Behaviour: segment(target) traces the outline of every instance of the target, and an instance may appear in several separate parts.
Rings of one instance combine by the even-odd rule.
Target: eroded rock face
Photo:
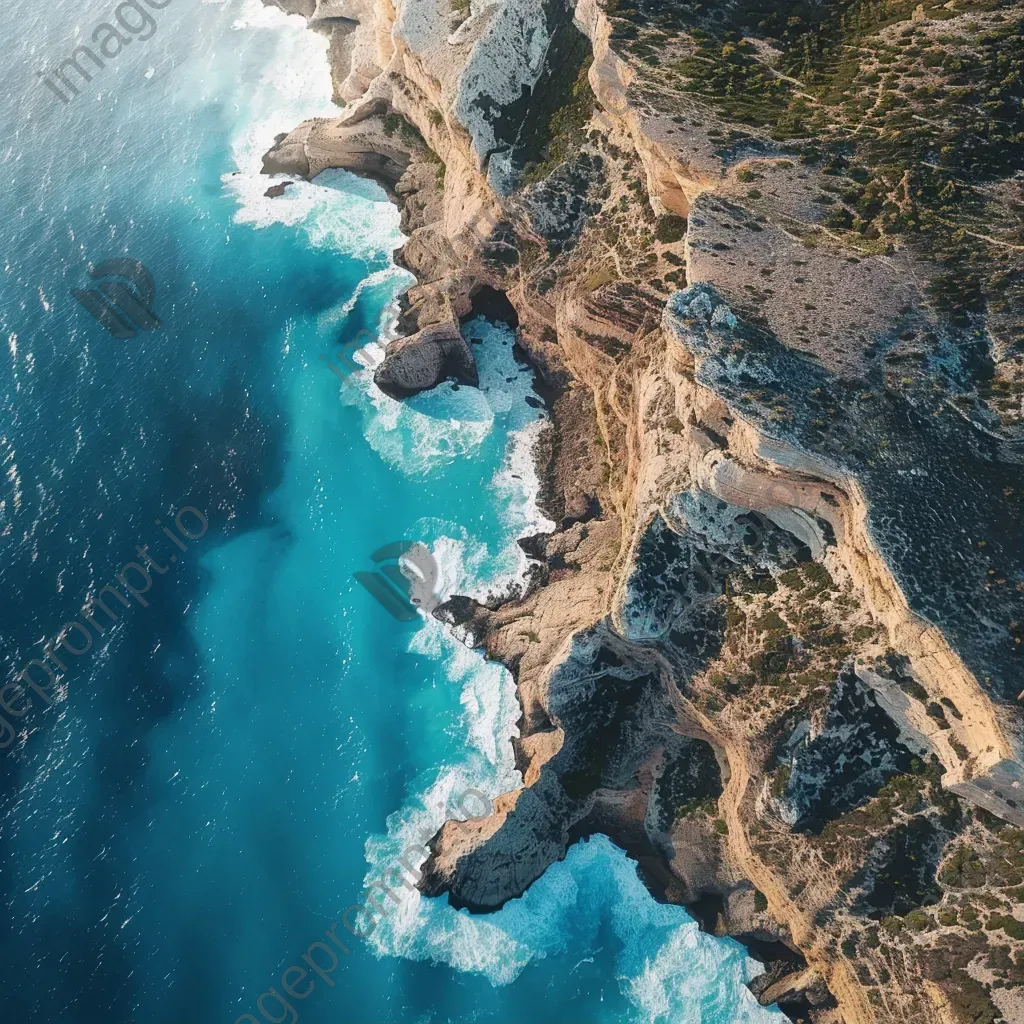
[[[929,944],[963,968],[993,933],[984,929],[971,955],[948,923],[949,877],[976,884],[984,871],[1020,886],[1019,834],[1004,824],[1024,820],[1019,715],[1024,579],[1010,557],[1020,549],[1021,447],[970,393],[980,345],[952,325],[925,290],[934,270],[905,249],[847,248],[820,200],[854,185],[752,128],[737,125],[674,81],[670,66],[693,46],[671,25],[654,44],[658,65],[635,58],[628,35],[677,16],[676,6],[639,0],[613,16],[595,0],[494,0],[456,14],[447,0],[320,0],[313,21],[333,16],[332,72],[347,106],[339,121],[305,125],[275,147],[273,168],[298,175],[337,165],[381,176],[368,153],[388,161],[409,239],[398,258],[419,280],[401,301],[403,332],[452,331],[491,291],[510,300],[521,346],[543,376],[553,426],[536,450],[554,533],[522,541],[534,564],[526,591],[484,604],[453,598],[437,614],[514,673],[523,716],[512,743],[523,786],[497,797],[494,815],[467,828],[444,827],[432,841],[420,888],[480,912],[519,895],[577,840],[600,831],[629,852],[656,897],[691,906],[704,927],[737,936],[772,966],[757,995],[814,1024],[909,1024],[950,1017],[938,987],[955,995],[959,981],[925,966]],[[420,351],[412,338],[392,344],[384,367],[399,395],[429,387],[465,354],[451,333]],[[909,943],[876,926],[879,916],[924,913],[935,898],[948,902]],[[973,804],[1000,816],[995,826]]]
[[[478,910],[495,909],[518,895],[555,860],[562,858],[571,842],[601,830],[640,859],[655,851],[666,860],[681,859],[669,884],[655,873],[650,884],[669,888],[684,902],[697,902],[706,893],[727,894],[738,881],[722,863],[706,817],[723,791],[723,772],[711,743],[696,723],[687,719],[688,733],[678,730],[677,688],[707,668],[720,653],[726,629],[724,593],[728,579],[753,557],[755,572],[780,571],[807,557],[806,547],[777,527],[707,494],[686,492],[670,501],[675,528],[661,515],[650,523],[640,543],[618,624],[608,619],[575,636],[566,657],[554,668],[546,685],[544,710],[520,724],[523,748],[550,736],[557,748],[486,836],[453,849],[442,832],[425,867],[424,892],[448,891],[454,902]],[[462,621],[472,621],[476,612],[463,601],[457,602]]]
[[[392,342],[387,348],[385,358],[374,374],[374,381],[381,390],[395,398],[406,398],[432,388],[449,377],[454,377],[461,383],[476,387],[479,383],[475,357],[456,324],[440,324],[425,329],[411,336]]]
[[[1005,445],[951,408],[946,387],[913,397],[853,389],[843,380],[737,318],[712,286],[695,285],[673,296],[666,309],[666,328],[698,358],[697,379],[737,408],[767,436],[813,455],[857,479],[869,502],[869,529],[914,611],[941,626],[961,658],[999,699],[1014,700],[1024,679],[1020,642],[1012,627],[1024,614],[1024,598],[1013,582],[1021,548],[1021,465]]]
[[[262,172],[269,175],[280,174],[290,174],[306,178],[310,177],[310,164],[305,149],[305,145],[313,126],[313,122],[306,122],[291,132],[279,135],[273,147],[263,157]]]
[[[516,795],[486,834],[461,847],[456,857],[443,832],[424,868],[423,891],[434,894],[447,890],[454,904],[481,911],[496,909],[521,893],[555,861],[564,857],[570,843],[598,832],[608,834],[642,861],[672,851],[667,835],[678,815],[722,794],[721,770],[710,744],[701,738],[676,734],[671,728],[671,695],[657,657],[646,660],[604,622],[574,640],[570,654],[551,681],[550,719],[536,723],[532,734],[558,736],[563,742],[532,785]],[[714,876],[720,865],[706,864],[701,883]],[[701,890],[695,886],[684,890],[694,898]]]
[[[820,832],[825,823],[866,802],[894,775],[908,772],[915,754],[925,755],[925,750],[912,751],[900,742],[898,727],[878,705],[871,691],[848,666],[843,668],[822,723],[818,727],[804,731],[802,722],[786,742],[785,757],[792,770],[782,800],[783,812],[795,828]]]
[[[304,123],[287,135],[279,138],[275,145],[264,157],[262,171],[267,174],[292,174],[311,179],[328,167],[345,169],[374,179],[390,189],[397,183],[410,163],[410,151],[418,147],[414,140],[404,142],[377,117],[371,117],[354,124],[341,124],[325,119],[316,119]]]

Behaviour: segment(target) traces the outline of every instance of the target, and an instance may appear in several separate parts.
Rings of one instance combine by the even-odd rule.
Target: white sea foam
[[[449,964],[454,969],[483,973],[493,985],[511,984],[531,961],[566,954],[570,949],[598,955],[604,940],[601,927],[609,928],[616,938],[615,969],[620,985],[637,1010],[634,1019],[652,1024],[681,1020],[723,1024],[782,1024],[783,1014],[760,1007],[744,983],[760,972],[738,944],[705,937],[683,909],[655,902],[646,890],[630,860],[604,836],[598,836],[572,846],[563,862],[553,864],[521,898],[510,901],[501,910],[483,917],[452,909],[444,899],[427,899],[414,890],[397,891],[401,901],[379,925],[369,939],[378,953]],[[401,854],[401,842],[418,847],[417,832],[428,833],[440,811],[423,810],[407,818],[391,842],[381,842],[370,851],[384,869]],[[430,797],[439,809],[444,797],[458,790],[452,777]]]
[[[323,330],[339,327],[354,308],[356,304],[365,292],[384,287],[392,291],[396,282],[410,279],[412,275],[394,264],[389,265],[373,272],[361,280],[350,298],[337,308],[323,313],[318,327]],[[382,311],[380,328],[378,333],[383,334],[386,330],[385,323],[393,317],[392,309],[388,306]]]
[[[520,579],[527,559],[515,541],[525,533],[554,527],[536,507],[539,485],[531,450],[548,419],[525,400],[532,392],[532,377],[513,356],[514,335],[508,328],[478,319],[464,326],[465,336],[482,340],[474,346],[480,379],[480,389],[442,386],[412,402],[394,402],[371,385],[369,370],[347,399],[363,407],[368,440],[381,455],[405,473],[427,473],[480,445],[499,419],[508,433],[505,459],[490,485],[492,501],[502,512],[503,546],[493,551],[460,524],[420,521],[414,534],[431,545],[439,570],[439,598],[446,599],[455,593],[482,598]],[[459,764],[443,766],[419,799],[389,817],[387,834],[367,841],[368,884],[388,869],[408,846],[418,846],[451,815],[450,801],[471,786],[493,797],[522,785],[510,745],[521,713],[511,676],[503,666],[485,660],[481,652],[464,647],[440,622],[428,618],[411,639],[411,650],[441,662],[448,682],[459,689],[466,746]],[[521,941],[489,920],[456,913],[443,901],[423,899],[416,890],[402,890],[403,901],[391,920],[383,921],[370,939],[379,953],[443,961],[462,969],[484,972],[495,984],[511,982],[536,953],[529,941]]]
[[[480,379],[480,388],[457,386],[447,382],[410,400],[396,401],[372,385],[368,378],[360,382],[362,395],[352,392],[351,401],[362,405],[367,416],[365,432],[370,445],[393,467],[409,475],[418,475],[433,471],[476,450],[493,429],[496,417],[504,415],[506,429],[512,434],[545,416],[529,406],[525,400],[532,392],[532,376],[513,356],[514,335],[509,328],[478,319],[464,326],[466,337],[481,339],[481,344],[473,346]],[[520,455],[517,461],[528,477],[527,459]],[[535,504],[535,496],[531,496],[531,509]]]
[[[752,1024],[782,1020],[781,1015],[761,1009],[742,985],[754,969],[738,946],[703,937],[682,909],[656,904],[639,880],[633,863],[602,836],[572,847],[564,862],[553,864],[523,896],[486,918],[451,909],[445,899],[427,899],[412,887],[396,890],[403,900],[369,937],[377,954],[446,963],[459,970],[483,973],[495,986],[511,983],[531,961],[584,949],[594,956],[601,924],[610,922],[618,943],[616,968],[621,986],[644,1021],[690,1020]],[[410,475],[425,474],[476,450],[501,419],[509,438],[504,464],[490,484],[494,505],[501,510],[505,544],[494,552],[457,523],[420,522],[418,538],[430,544],[439,565],[439,596],[461,593],[481,597],[519,578],[527,561],[514,539],[553,528],[538,507],[539,482],[531,453],[546,419],[526,402],[533,381],[512,356],[512,332],[478,320],[467,326],[466,335],[484,340],[476,349],[482,388],[442,386],[409,402],[395,403],[372,385],[372,368],[382,357],[394,309],[387,308],[378,327],[382,344],[366,346],[359,358],[369,369],[352,375],[341,399],[362,409],[368,443],[395,468]],[[311,116],[333,116],[324,40],[305,29],[304,22],[250,0],[235,27],[278,34],[277,49],[258,91],[243,101],[254,114],[232,142],[239,172],[223,179],[240,204],[235,221],[260,228],[279,223],[305,231],[312,245],[335,247],[355,256],[377,261],[400,243],[397,212],[376,186],[341,172],[327,172],[315,184],[297,181],[278,199],[263,196],[271,180],[259,173],[262,157],[277,135]],[[421,848],[409,863],[423,863],[422,841],[454,813],[455,800],[471,786],[493,797],[521,785],[510,745],[520,711],[510,673],[459,642],[438,621],[430,619],[412,636],[411,650],[439,661],[450,684],[459,688],[466,745],[457,764],[441,766],[420,795],[389,817],[386,834],[368,839],[366,885],[379,878],[408,847]],[[404,272],[390,265],[367,275],[350,298],[322,316],[321,328],[334,336],[361,297],[380,288],[395,295]]]
[[[556,524],[545,515],[539,506],[541,483],[537,468],[535,449],[541,434],[548,426],[548,420],[531,421],[512,434],[507,461],[495,480],[494,488],[505,511],[506,522],[517,538],[554,531]],[[516,557],[515,576],[520,579],[526,570],[528,559],[517,544],[514,549]],[[505,580],[491,581],[501,588]]]
[[[240,162],[250,156],[248,143],[245,152],[239,155],[239,165],[247,169],[223,178],[226,187],[234,193],[239,204],[236,222],[262,228],[277,224],[302,229],[314,247],[336,249],[356,258],[377,261],[388,258],[404,239],[399,229],[399,213],[379,187],[343,170],[327,170],[311,182],[295,178],[268,177],[260,173],[258,164]],[[269,198],[264,194],[270,185],[281,180],[291,180],[292,184],[281,197]],[[274,141],[264,138],[252,147],[251,152],[264,152]],[[400,278],[408,274],[394,266],[389,273]]]
[[[378,185],[341,170],[328,170],[311,182],[283,174],[269,177],[261,173],[263,155],[272,147],[278,135],[313,117],[336,117],[342,110],[333,102],[326,38],[307,29],[305,19],[262,4],[259,0],[246,0],[231,27],[243,35],[245,45],[264,46],[272,51],[259,84],[234,98],[243,111],[231,143],[237,171],[223,176],[222,181],[239,203],[235,222],[261,228],[276,224],[301,228],[314,246],[335,248],[359,259],[378,260],[385,258],[402,242],[398,212]],[[292,182],[281,197],[265,196],[270,184]]]
[[[377,954],[447,964],[457,970],[484,974],[493,985],[510,985],[532,961],[583,950],[597,956],[601,923],[609,923],[616,938],[615,966],[620,988],[635,1007],[635,1019],[653,1024],[684,1019],[719,1024],[781,1024],[782,1014],[760,1007],[744,985],[758,970],[739,945],[703,936],[683,909],[656,903],[641,882],[634,864],[604,836],[572,847],[564,862],[553,864],[523,895],[492,915],[477,916],[451,908],[446,899],[422,897],[406,874],[406,886],[395,889],[401,905],[385,900],[390,915],[380,920],[369,941]],[[506,329],[477,323],[466,326],[467,336],[485,336],[484,349],[477,349],[483,391],[471,407],[488,409],[473,425],[447,421],[374,396],[368,426],[374,447],[396,460],[413,453],[418,461],[406,472],[425,472],[451,457],[436,441],[441,437],[469,449],[481,439],[480,424],[489,432],[497,415],[506,414],[511,431],[505,462],[490,486],[496,506],[502,509],[507,546],[495,553],[458,524],[423,521],[417,525],[419,538],[430,542],[439,567],[441,599],[458,593],[481,597],[516,580],[526,561],[514,538],[553,527],[537,506],[539,483],[531,450],[545,424],[525,402],[529,380],[511,357],[511,347],[499,343]],[[389,871],[405,853],[405,863],[418,868],[426,858],[424,843],[454,811],[454,800],[471,785],[493,797],[522,785],[510,748],[520,711],[510,673],[459,643],[441,623],[429,618],[411,640],[411,650],[441,662],[450,683],[460,688],[466,756],[457,764],[442,767],[424,793],[387,819],[387,833],[367,841],[367,886]],[[402,447],[384,431],[402,436],[419,431],[431,439]],[[433,397],[441,409],[467,399],[450,389],[446,397]]]

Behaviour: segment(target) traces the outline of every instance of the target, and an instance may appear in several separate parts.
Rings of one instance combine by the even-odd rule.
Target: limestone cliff
[[[523,783],[471,830],[444,827],[432,843],[420,888],[482,913],[518,896],[580,837],[602,831],[634,856],[655,895],[690,906],[706,928],[741,937],[770,967],[754,991],[792,1016],[819,1022],[1020,1021],[1024,958],[1024,776],[1019,695],[1024,689],[1024,606],[1021,376],[1018,229],[1002,212],[979,222],[978,203],[1019,204],[1021,186],[994,149],[965,199],[948,165],[960,148],[902,152],[923,131],[928,85],[892,98],[886,84],[895,51],[939,76],[937,46],[962,65],[989,51],[1002,76],[985,103],[1019,87],[1001,47],[1021,26],[1014,4],[867,4],[679,6],[552,0],[277,0],[329,35],[340,119],[302,124],[268,154],[267,170],[310,175],[334,165],[377,176],[399,200],[409,240],[397,256],[419,279],[403,300],[402,325],[408,334],[496,308],[515,324],[551,407],[552,428],[538,449],[554,533],[522,542],[536,563],[529,591],[491,608],[456,598],[437,612],[514,672],[522,711],[515,751]],[[948,270],[962,256],[975,278],[969,289]]]

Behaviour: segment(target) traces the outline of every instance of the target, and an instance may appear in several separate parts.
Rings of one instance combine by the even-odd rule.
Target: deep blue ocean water
[[[447,387],[402,406],[379,394],[361,372],[344,388],[320,358],[365,327],[386,337],[391,304],[410,279],[389,260],[400,239],[397,213],[376,186],[337,171],[268,200],[259,158],[276,136],[309,116],[332,113],[325,41],[255,0],[170,0],[115,58],[65,106],[36,79],[111,16],[116,3],[35,0],[0,13],[11,56],[1,70],[5,115],[0,383],[0,658],[6,682],[145,546],[162,567],[149,592],[69,664],[52,708],[35,696],[18,739],[0,754],[0,959],[5,971],[0,1021],[81,1024],[230,1024],[240,1018],[339,1024],[463,1021],[688,1021],[721,1024],[782,1020],[758,1006],[741,983],[758,970],[737,944],[702,936],[686,913],[650,899],[629,860],[601,836],[577,846],[523,897],[480,918],[403,890],[403,905],[303,1000],[256,1002],[304,953],[419,832],[437,827],[444,803],[470,785],[494,795],[519,785],[509,741],[519,715],[510,678],[428,620],[398,623],[352,579],[379,546],[401,539],[427,542],[440,564],[444,593],[482,593],[508,583],[522,567],[516,537],[542,528],[528,444],[543,425],[507,329],[477,321],[466,332],[479,341],[482,390]],[[140,260],[153,274],[159,330],[113,339],[71,296],[89,284],[89,266],[118,256]],[[180,552],[161,531],[185,505],[203,513],[209,530]]]

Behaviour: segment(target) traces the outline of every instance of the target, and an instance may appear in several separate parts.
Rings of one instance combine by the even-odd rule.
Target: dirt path
[[[838,1003],[844,1024],[881,1024],[892,1015],[873,1007],[850,962],[837,950],[824,948],[816,939],[817,931],[810,917],[795,904],[777,878],[773,869],[764,863],[751,847],[743,823],[741,810],[751,779],[750,765],[743,744],[720,728],[680,696],[677,703],[684,715],[699,723],[723,750],[728,761],[729,776],[719,803],[720,812],[728,827],[727,848],[733,865],[761,891],[767,900],[769,911],[776,920],[788,927],[793,940],[808,961],[821,974]],[[933,1024],[957,1024],[956,1015],[939,987],[926,981],[923,989],[931,1006]]]
[[[793,940],[804,955],[808,963],[819,971],[838,1003],[845,1024],[879,1024],[879,1020],[852,968],[842,955],[822,948],[816,941],[816,930],[809,916],[794,903],[777,879],[774,872],[751,848],[741,816],[741,807],[751,781],[750,766],[743,746],[680,696],[681,711],[698,722],[724,750],[729,765],[729,778],[719,802],[720,812],[728,827],[727,845],[730,861],[767,898],[769,911],[776,920],[788,927]]]
[[[959,1024],[959,1020],[953,1008],[939,987],[927,979],[924,983],[924,990],[931,1000],[936,1011],[938,1024]]]
[[[862,987],[844,957],[829,956],[816,943],[814,926],[807,916],[789,897],[772,872],[751,849],[741,817],[740,810],[750,782],[750,770],[743,747],[730,738],[722,736],[723,744],[730,764],[731,776],[720,802],[720,808],[729,830],[727,843],[731,857],[739,869],[767,898],[770,911],[780,920],[788,924],[794,939],[804,953],[809,963],[819,970],[839,1004],[846,1024],[877,1024],[877,1018]]]

